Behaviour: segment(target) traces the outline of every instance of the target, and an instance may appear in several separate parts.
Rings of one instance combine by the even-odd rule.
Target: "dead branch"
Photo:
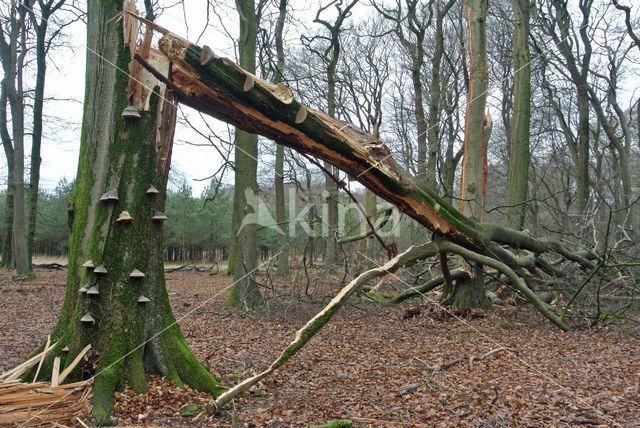
[[[358,289],[371,280],[395,271],[400,268],[414,263],[418,260],[437,254],[438,249],[434,242],[415,247],[411,247],[406,251],[390,260],[382,266],[365,271],[350,282],[317,314],[298,331],[293,341],[283,350],[278,358],[264,371],[252,377],[246,379],[221,395],[213,402],[208,405],[208,411],[212,413],[217,412],[227,403],[245,392],[271,374],[300,350],[333,316],[340,308]]]

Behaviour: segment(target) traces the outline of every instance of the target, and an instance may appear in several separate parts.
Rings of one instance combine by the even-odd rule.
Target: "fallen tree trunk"
[[[588,251],[577,252],[566,243],[550,239],[539,239],[501,226],[477,223],[467,218],[429,187],[419,187],[395,162],[390,151],[383,142],[353,125],[342,122],[298,103],[287,87],[266,82],[240,68],[230,60],[216,56],[208,47],[201,48],[147,21],[150,26],[164,34],[159,43],[160,49],[171,61],[169,77],[154,69],[142,56],[135,56],[141,64],[173,90],[180,102],[251,133],[263,135],[285,146],[326,161],[349,174],[375,193],[395,205],[400,210],[434,232],[436,240],[419,247],[413,247],[390,260],[384,265],[362,273],[343,288],[326,307],[298,331],[294,339],[265,371],[245,380],[220,396],[210,407],[213,412],[271,374],[297,352],[324,326],[351,295],[366,282],[426,257],[439,255],[443,257],[448,252],[460,255],[468,260],[492,267],[503,273],[520,292],[529,299],[536,308],[562,330],[567,330],[569,325],[532,292],[516,272],[548,268],[549,263],[539,257],[540,253],[553,252],[588,269],[596,255]],[[518,257],[503,246],[531,251],[533,256]]]
[[[228,59],[216,56],[207,46],[201,48],[155,25],[164,34],[159,43],[160,49],[172,62],[171,73],[166,83],[173,88],[179,101],[184,104],[249,132],[259,134],[302,153],[322,159],[344,171],[381,197],[393,204],[401,211],[444,238],[471,250],[500,260],[513,268],[527,267],[525,262],[499,246],[504,245],[537,253],[555,252],[585,268],[594,267],[590,261],[597,258],[596,254],[587,250],[577,252],[572,244],[548,238],[538,239],[523,232],[492,224],[477,223],[467,218],[430,187],[416,185],[411,177],[395,162],[390,151],[382,141],[354,126],[303,105],[295,100],[290,89],[281,84],[275,85],[247,72]],[[139,61],[153,73],[154,69],[138,56]]]

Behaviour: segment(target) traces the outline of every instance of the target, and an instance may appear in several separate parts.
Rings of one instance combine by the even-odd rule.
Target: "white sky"
[[[82,102],[84,95],[84,79],[86,51],[84,22],[77,22],[66,30],[73,49],[58,50],[49,60],[46,91],[48,97],[54,97],[61,100],[46,102],[45,111],[49,118],[45,125],[45,137],[42,148],[41,187],[46,190],[52,190],[61,178],[73,179],[76,173],[80,138],[80,125],[82,117]],[[210,26],[206,28],[206,3],[202,0],[184,0],[184,6],[166,10],[156,22],[177,34],[201,45],[208,44],[218,53],[233,58],[234,53],[231,39],[225,34],[217,17],[210,15]],[[221,158],[213,147],[207,147],[208,142],[192,131],[178,126],[174,145],[172,169],[181,173],[192,187],[196,196],[207,186],[208,181],[193,181],[215,173],[221,163]],[[312,22],[320,0],[291,0],[298,26],[304,31],[320,26]],[[226,6],[216,9],[232,38],[237,36],[237,17],[234,0],[220,0]],[[353,11],[353,19],[360,19],[372,11],[368,1],[362,1]],[[293,26],[287,25],[285,39],[289,45],[299,43],[299,35]],[[6,160],[0,155],[0,180],[6,180]],[[219,123],[214,128],[226,137],[226,125]],[[322,16],[326,19],[331,19],[331,7]],[[232,175],[228,172],[225,181],[230,182]],[[185,144],[186,140],[196,145]],[[218,122],[210,118],[212,124]],[[629,96],[634,91],[628,91]]]
[[[45,134],[42,146],[41,189],[52,190],[63,177],[71,181],[76,176],[80,139],[80,127],[83,109],[85,61],[87,53],[85,23],[77,22],[66,29],[72,49],[59,49],[48,60],[46,96],[61,100],[46,102],[44,113],[50,117],[45,126]],[[185,0],[185,8],[177,7],[165,10],[156,22],[190,41],[209,45],[218,53],[234,58],[233,46],[229,37],[220,31],[220,21],[214,16],[210,16],[210,26],[202,33],[206,26],[206,3],[201,0]],[[213,175],[221,163],[221,158],[212,147],[206,147],[207,142],[194,132],[179,125],[176,134],[171,168],[184,176],[193,188],[194,195],[199,195],[209,182],[193,180]],[[303,3],[295,0],[291,2],[296,11],[295,18],[302,21],[304,27],[310,28],[315,14],[317,0]],[[237,19],[234,0],[226,0],[227,7],[218,10],[228,32],[235,37],[237,33]],[[210,119],[222,136],[226,136],[226,125]],[[2,177],[6,177],[6,159],[1,155],[0,166]],[[289,43],[295,43],[299,37],[291,32],[286,36]],[[360,6],[359,10],[355,10],[354,17],[368,13],[365,6]],[[25,149],[27,165],[30,147]],[[225,181],[231,180],[232,174],[227,172]],[[196,144],[191,146],[184,141]],[[138,8],[143,9],[139,1]],[[27,137],[25,144],[30,143]],[[187,19],[189,27],[185,24]]]

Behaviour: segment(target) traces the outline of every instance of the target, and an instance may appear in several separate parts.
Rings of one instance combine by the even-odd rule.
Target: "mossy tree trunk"
[[[229,271],[234,274],[234,284],[225,301],[227,305],[236,307],[245,306],[250,307],[259,304],[262,299],[259,287],[253,278],[257,265],[257,226],[255,222],[245,221],[254,212],[250,201],[257,193],[257,159],[258,155],[257,136],[236,127],[235,136],[235,176],[232,230],[235,235],[232,240]],[[240,17],[239,50],[240,65],[251,73],[255,73],[256,63],[256,42],[258,26],[254,0],[236,0],[236,7]]]
[[[0,84],[0,135],[7,164],[7,182],[5,218],[5,229],[1,232],[3,233],[2,260],[0,266],[9,268],[13,266],[12,236],[13,212],[13,146],[7,126],[7,96],[5,88],[5,76]]]
[[[129,70],[136,77],[135,67],[130,68],[131,51],[123,42],[123,23],[112,18],[122,11],[121,1],[93,1],[88,3],[86,88],[79,163],[73,198],[68,272],[63,309],[51,338],[57,344],[50,357],[63,356],[63,361],[70,362],[85,345],[91,344],[99,360],[93,379],[93,413],[100,423],[105,421],[113,404],[114,391],[126,382],[138,393],[147,390],[146,374],[158,373],[181,385],[186,383],[200,390],[216,394],[221,392],[214,377],[198,362],[189,349],[172,314],[164,280],[162,223],[151,221],[152,210],[163,210],[176,112],[171,93],[158,86],[151,96],[119,70]],[[139,108],[140,120],[124,120],[120,115],[131,102]],[[98,274],[82,264],[89,260],[107,268],[108,274]],[[108,190],[116,190],[119,200],[109,203],[99,199]],[[130,224],[117,223],[117,218],[126,209],[134,219]],[[98,287],[99,295],[89,295],[78,290],[82,287]],[[145,278],[132,279],[129,275],[135,269],[143,271]],[[161,191],[155,196],[145,193],[152,184]],[[95,319],[95,323],[80,322],[87,312]],[[40,373],[50,373],[51,359]],[[150,299],[147,303],[138,303],[140,295]],[[78,367],[71,378],[83,376]],[[62,347],[69,347],[69,353],[62,353]]]
[[[531,5],[529,0],[512,0],[515,17],[515,26],[512,43],[514,77],[513,90],[514,104],[511,125],[511,142],[507,188],[507,203],[508,207],[504,224],[520,229],[524,228],[526,209],[526,202],[528,195],[528,186],[530,162],[530,135],[531,101],[531,64],[529,48],[530,16]]]

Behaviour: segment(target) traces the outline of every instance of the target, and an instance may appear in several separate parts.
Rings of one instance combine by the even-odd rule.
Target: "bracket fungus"
[[[95,264],[92,259],[88,260],[84,263],[83,262],[82,267],[91,268],[95,268]]]
[[[81,322],[83,323],[90,324],[95,324],[96,322],[96,321],[91,314],[87,313],[81,318]]]
[[[126,107],[125,108],[122,113],[122,118],[126,119],[127,120],[137,120],[141,118],[141,116],[138,110],[135,106],[131,105],[130,105]]]
[[[134,269],[130,274],[129,277],[132,278],[144,278],[145,276],[145,274],[139,270],[138,269]]]
[[[94,273],[99,274],[107,274],[108,272],[108,271],[104,265],[100,265],[94,269]]]
[[[150,299],[143,295],[140,295],[137,300],[138,303],[146,304],[146,303],[150,302]]]
[[[150,196],[155,196],[159,194],[159,190],[154,186],[152,185],[147,189],[146,194]]]
[[[86,291],[87,295],[99,295],[99,291],[97,286],[94,286],[90,288]]]
[[[168,218],[164,213],[158,210],[157,210],[153,212],[153,214],[151,220],[155,222],[162,222],[167,220]]]
[[[104,193],[100,199],[100,201],[107,202],[115,202],[119,200],[117,192],[117,190],[113,189]]]
[[[86,293],[88,291],[88,287],[87,289],[86,285],[84,285],[80,288],[79,289],[79,293]]]
[[[123,224],[130,224],[133,220],[133,219],[128,211],[122,211],[118,217],[117,220],[118,223]]]

